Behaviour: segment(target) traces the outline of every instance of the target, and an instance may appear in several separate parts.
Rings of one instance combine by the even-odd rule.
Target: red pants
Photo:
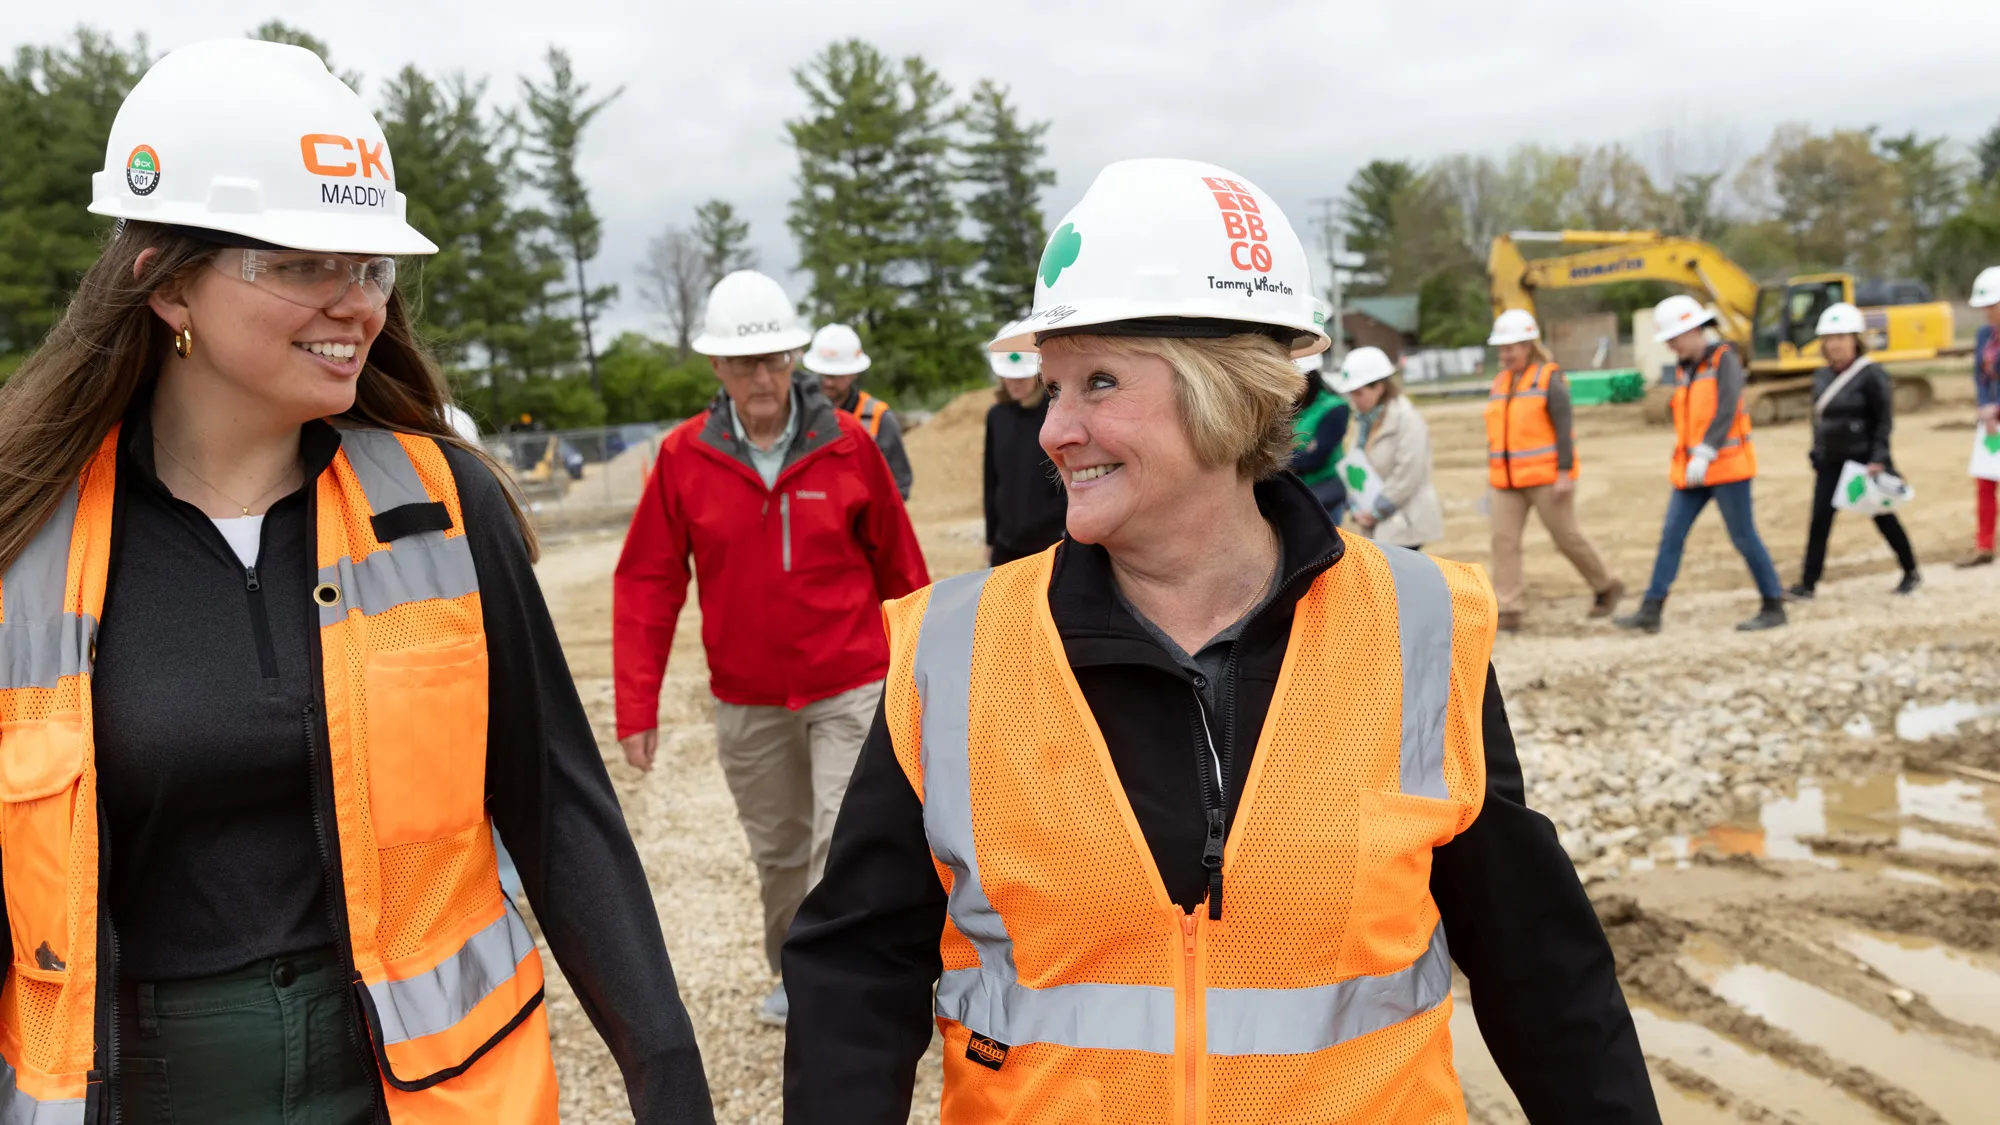
[[[2000,489],[2000,483],[1991,480],[1977,479],[1977,527],[1976,550],[1990,553],[1995,547],[1996,510],[2000,508],[2000,503],[1996,503],[1996,489]]]

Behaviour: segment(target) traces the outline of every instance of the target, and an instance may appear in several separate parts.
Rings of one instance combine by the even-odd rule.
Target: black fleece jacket
[[[1063,538],[1066,518],[1066,494],[1039,440],[1039,431],[1047,415],[1047,398],[1029,409],[1009,400],[990,407],[986,416],[983,463],[983,492],[986,544],[991,548],[993,566],[1041,552]]]
[[[1469,979],[1482,1037],[1535,1125],[1658,1123],[1659,1118],[1640,1047],[1603,932],[1549,821],[1526,806],[1521,771],[1496,681],[1489,670],[1483,713],[1488,788],[1482,813],[1463,834],[1434,852],[1431,885],[1453,958]],[[786,1060],[787,1125],[898,1125],[906,1119],[917,1064],[932,1036],[932,988],[941,974],[939,942],[948,906],[925,837],[922,805],[899,767],[879,709],[836,824],[826,876],[801,907],[783,956],[790,1007]],[[1200,779],[1206,757],[1194,712],[1192,675],[1167,655],[1118,599],[1103,549],[1064,541],[1048,591],[1052,616],[1090,711],[1096,718],[1168,894],[1185,910],[1197,906],[1208,890],[1202,856],[1206,825]],[[1342,545],[1324,511],[1298,478],[1286,474],[1257,486],[1258,504],[1281,533],[1284,554],[1281,590],[1242,630],[1233,659],[1234,716],[1224,727],[1229,820],[1249,773],[1290,635],[1296,603],[1320,572],[1340,563]]]
[[[124,981],[186,978],[223,972],[265,958],[344,942],[339,895],[329,895],[338,861],[321,851],[314,826],[312,771],[331,784],[324,752],[308,744],[300,714],[318,695],[309,651],[318,643],[309,487],[275,503],[267,513],[254,583],[207,516],[169,493],[155,475],[148,411],[130,413],[119,452],[111,567],[93,687],[101,786],[105,901],[119,944],[114,974]],[[674,979],[650,891],[500,482],[473,456],[447,446],[480,588],[489,659],[488,808],[512,856],[550,950],[623,1071],[637,1122],[676,1125],[714,1120],[698,1049]],[[315,421],[301,433],[305,480],[314,481],[331,463],[341,441],[334,427]],[[100,963],[113,967],[106,939]],[[317,746],[325,747],[322,711]]]
[[[1888,373],[1871,361],[1820,410],[1816,404],[1839,375],[1830,367],[1823,367],[1814,373],[1811,393],[1815,411],[1810,456],[1813,466],[1837,469],[1846,461],[1890,465],[1890,440],[1893,423],[1893,387]]]

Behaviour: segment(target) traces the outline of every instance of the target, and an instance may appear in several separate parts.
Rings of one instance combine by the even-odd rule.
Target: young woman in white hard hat
[[[1974,351],[1974,374],[1978,432],[1983,441],[1990,435],[2000,435],[2000,265],[1985,270],[1976,278],[1968,304],[1984,313],[1985,323],[1978,329]],[[1974,550],[1955,564],[1961,568],[1991,565],[1995,558],[1995,527],[2000,515],[2000,485],[1991,479],[1976,479],[1976,536]]]
[[[1861,464],[1871,478],[1894,472],[1889,450],[1893,416],[1893,386],[1887,371],[1867,359],[1865,318],[1856,306],[1842,301],[1824,310],[1817,324],[1817,334],[1826,363],[1813,377],[1811,419],[1813,426],[1809,459],[1816,473],[1810,527],[1799,581],[1785,593],[1789,601],[1811,601],[1824,568],[1827,545],[1835,514],[1835,492],[1848,462]],[[1903,571],[1894,592],[1902,596],[1915,592],[1921,581],[1913,548],[1895,513],[1875,515],[1873,522],[1894,553]]]
[[[801,909],[784,954],[793,1013],[786,1046],[786,1120],[793,1125],[902,1123],[933,1028],[944,1031],[943,1125],[994,1122],[1314,1122],[1318,1125],[1467,1120],[1451,1052],[1451,963],[1471,976],[1482,1035],[1536,1123],[1660,1120],[1603,933],[1550,824],[1524,805],[1520,769],[1490,665],[1495,608],[1481,571],[1342,533],[1286,464],[1299,374],[1290,360],[1326,347],[1303,247],[1270,196],[1222,167],[1182,160],[1136,160],[1108,166],[1047,243],[1032,317],[991,346],[1039,353],[1051,407],[1040,438],[1069,493],[1066,539],[1038,556],[946,580],[887,606],[891,675],[837,826],[826,877]]]
[[[1589,585],[1594,595],[1589,618],[1611,616],[1625,591],[1624,584],[1612,576],[1576,519],[1574,494],[1578,468],[1569,391],[1564,374],[1543,345],[1536,317],[1527,309],[1509,309],[1498,315],[1487,343],[1498,349],[1500,371],[1490,388],[1485,415],[1492,532],[1493,579],[1500,606],[1499,629],[1513,633],[1521,627],[1527,593],[1522,539],[1529,511],[1536,512],[1557,547]]]
[[[89,210],[120,220],[53,332],[0,393],[0,808],[10,967],[0,1006],[0,1101],[9,1120],[48,1122],[555,1122],[557,1101],[537,945],[497,878],[493,826],[511,849],[544,935],[622,1066],[641,1121],[711,1121],[701,1064],[641,869],[531,570],[534,537],[488,459],[451,428],[445,379],[423,351],[395,285],[396,258],[437,249],[409,224],[383,133],[356,96],[305,49],[236,39],[189,45],[157,62],[120,107]]]
[[[859,377],[873,365],[857,333],[847,325],[829,324],[816,331],[804,355],[803,366],[817,377],[822,395],[837,409],[855,418],[875,441],[889,464],[900,495],[907,501],[914,477],[903,445],[899,419],[883,401],[858,388]]]
[[[985,522],[985,553],[987,565],[999,565],[1041,552],[1062,539],[1067,498],[1054,468],[1038,441],[1047,412],[1047,398],[1040,381],[1040,357],[1034,352],[1012,351],[987,355],[999,387],[985,420],[983,463],[983,507]]]
[[[1324,371],[1324,352],[1294,360],[1305,380],[1304,390],[1295,407],[1293,426],[1295,446],[1288,468],[1312,490],[1337,527],[1342,522],[1348,492],[1338,474],[1351,414],[1349,403],[1334,390],[1338,375]]]
[[[1382,484],[1373,506],[1363,507],[1357,497],[1352,519],[1370,539],[1416,550],[1443,537],[1442,509],[1432,482],[1432,453],[1427,424],[1403,392],[1394,361],[1378,348],[1364,347],[1351,352],[1344,360],[1337,389],[1353,406],[1357,444]]]
[[[1749,415],[1742,401],[1748,378],[1733,345],[1709,340],[1706,329],[1715,314],[1691,297],[1677,294],[1661,302],[1655,310],[1658,342],[1667,343],[1678,359],[1672,408],[1675,442],[1669,469],[1670,496],[1652,577],[1638,612],[1614,619],[1619,627],[1655,633],[1660,629],[1664,602],[1678,572],[1686,538],[1700,512],[1712,498],[1720,509],[1733,545],[1746,562],[1761,598],[1760,612],[1736,626],[1742,632],[1786,625],[1783,587],[1755,524],[1751,491],[1757,465]]]

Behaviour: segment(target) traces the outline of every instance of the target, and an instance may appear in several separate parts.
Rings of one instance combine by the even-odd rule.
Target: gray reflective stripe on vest
[[[19,1090],[15,1068],[0,1057],[0,1125],[82,1125],[85,1120],[85,1100],[81,1098],[40,1101]]]
[[[385,550],[372,553],[357,561],[347,556],[318,571],[318,582],[338,586],[342,597],[334,605],[319,605],[319,623],[325,628],[345,619],[349,607],[358,607],[369,617],[409,603],[433,599],[453,599],[477,591],[478,584],[469,541],[464,534],[448,537],[441,531],[426,531],[398,538]],[[406,505],[431,502],[406,451],[394,435],[385,431],[342,428],[342,448],[375,514]]]
[[[1173,1054],[1176,1022],[1174,989],[1154,986],[1083,983],[1036,989],[1020,985],[1011,972],[1007,975],[975,968],[945,971],[938,983],[936,1013],[981,1034],[1012,1046],[1027,1043],[1050,1043],[1074,1048],[1141,1051],[1165,1055]]]
[[[1399,547],[1382,546],[1381,551],[1391,570],[1396,596],[1402,668],[1401,791],[1406,794],[1443,799],[1450,796],[1443,773],[1445,722],[1451,677],[1453,609],[1450,589],[1438,564],[1426,555]]]
[[[1558,449],[1554,444],[1544,446],[1501,452],[1489,452],[1489,460],[1499,460],[1516,459],[1554,454]]]
[[[1294,989],[1209,989],[1206,994],[1207,1050],[1212,1055],[1286,1055],[1316,1052],[1391,1027],[1436,1008],[1451,991],[1451,964],[1442,923],[1434,927],[1427,950],[1408,968],[1379,976],[1358,977],[1325,985]]]
[[[468,939],[464,945],[429,972],[414,977],[369,984],[368,989],[380,1021],[385,1047],[447,1030],[463,1020],[487,996],[516,974],[520,962],[536,949],[533,941],[510,899],[504,903],[504,916]]]
[[[61,677],[90,672],[90,644],[98,624],[90,615],[66,612],[68,563],[79,500],[76,486],[65,489],[55,510],[0,579],[0,689],[55,688]],[[0,1116],[0,1125],[6,1125],[7,1118]]]

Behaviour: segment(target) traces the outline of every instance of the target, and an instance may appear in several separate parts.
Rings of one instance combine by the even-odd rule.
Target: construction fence
[[[623,520],[634,509],[657,456],[659,442],[675,421],[580,429],[506,432],[481,436],[486,449],[510,475],[528,511],[539,527],[578,526]]]

